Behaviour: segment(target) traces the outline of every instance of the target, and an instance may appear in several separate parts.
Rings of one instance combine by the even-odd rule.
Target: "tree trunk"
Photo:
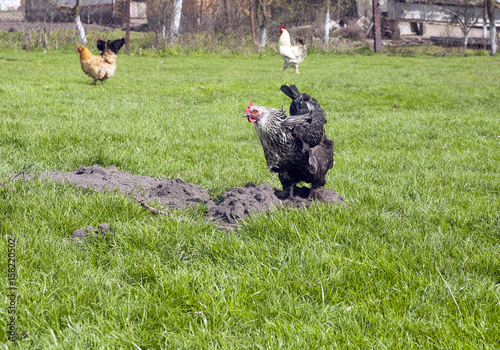
[[[75,21],[79,35],[82,45],[86,45],[87,43],[87,41],[85,31],[80,18],[80,17],[79,13],[75,18]]]
[[[202,24],[203,8],[203,0],[200,0],[200,6],[199,15],[197,19],[197,26],[198,24],[197,32],[201,29],[199,28]]]
[[[126,19],[126,34],[125,39],[126,39],[125,43],[126,53],[129,54],[130,34],[130,0],[126,0],[125,3],[126,9],[125,7]]]
[[[486,0],[487,2],[487,9],[489,20],[490,33],[491,51],[491,55],[496,55],[497,51],[496,29],[495,22],[495,5],[494,0]]]
[[[225,15],[225,21],[227,26],[230,22],[228,21],[230,20],[229,13],[229,9],[227,4],[227,0],[223,0],[224,11]]]
[[[260,41],[260,47],[263,47],[267,46],[268,41],[267,34],[267,29],[264,25],[264,27],[261,26],[260,31],[261,36]]]
[[[255,1],[257,0],[251,0],[250,3],[250,13],[251,27],[251,31],[252,41],[254,45],[255,47],[256,45],[256,26],[255,22],[256,14],[256,10]]]
[[[381,33],[380,12],[380,0],[372,0],[373,13],[374,35],[374,52],[379,53],[381,52]]]
[[[81,0],[76,0],[75,6],[71,9],[71,13],[75,21],[77,29],[79,33],[80,39],[82,45],[87,45],[87,41],[84,28],[82,24],[80,16]]]
[[[179,33],[180,23],[182,11],[182,5],[183,1],[181,0],[175,0],[174,3],[173,12],[173,16],[171,24],[170,33],[170,38],[172,42],[175,42]]]
[[[486,39],[487,37],[487,4],[487,0],[484,1],[483,12],[483,36],[482,34],[483,39]]]
[[[329,27],[330,19],[330,0],[326,0],[325,20],[324,25],[324,44],[327,45],[329,44],[329,40],[330,26]]]
[[[258,0],[259,10],[261,19],[260,30],[260,47],[264,47],[267,46],[268,41],[267,34],[267,18],[266,5],[265,0]]]

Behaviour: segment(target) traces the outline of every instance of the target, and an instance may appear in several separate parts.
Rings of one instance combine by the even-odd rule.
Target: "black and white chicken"
[[[311,183],[311,189],[308,197],[321,197],[322,188],[326,183],[326,174],[333,166],[333,158],[334,146],[333,142],[325,136],[324,127],[326,120],[322,109],[315,99],[318,108],[309,108],[305,114],[287,116],[284,110],[260,106],[254,106],[251,101],[244,114],[249,122],[254,123],[255,129],[262,145],[268,169],[272,172],[278,173],[280,182],[290,198],[294,196],[294,190],[298,182]],[[299,107],[298,111],[305,111]]]

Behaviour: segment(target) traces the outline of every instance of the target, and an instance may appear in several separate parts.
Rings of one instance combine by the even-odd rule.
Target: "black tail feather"
[[[112,41],[108,41],[107,43],[108,47],[113,53],[118,54],[118,53],[121,48],[125,43],[125,38],[121,38],[123,39],[119,39]]]
[[[306,93],[301,93],[295,85],[281,85],[281,91],[290,98],[292,99],[290,107],[290,115],[303,115],[309,113],[310,111],[314,111],[315,118],[322,124],[326,124],[327,123],[324,110],[320,106],[318,102],[311,96]]]
[[[291,85],[289,86],[285,85],[281,85],[281,91],[286,95],[293,100],[300,96],[301,94],[295,85]]]
[[[105,50],[107,48],[114,53],[117,54],[121,48],[125,43],[125,38],[121,38],[123,39],[112,40],[114,41],[109,40],[107,41],[100,40],[96,40],[98,50],[101,51],[101,55],[103,55]]]

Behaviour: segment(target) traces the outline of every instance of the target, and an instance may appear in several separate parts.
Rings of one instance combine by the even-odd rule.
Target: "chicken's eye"
[[[251,112],[255,114],[259,112],[257,110],[253,110],[253,111]]]

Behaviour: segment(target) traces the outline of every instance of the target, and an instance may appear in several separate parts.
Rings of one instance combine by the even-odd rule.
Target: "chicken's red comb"
[[[249,113],[251,107],[253,107],[253,104],[250,100],[249,106],[246,108],[245,113]]]
[[[281,26],[279,29],[279,31],[283,30],[284,28],[286,31],[286,27],[285,26]]]

